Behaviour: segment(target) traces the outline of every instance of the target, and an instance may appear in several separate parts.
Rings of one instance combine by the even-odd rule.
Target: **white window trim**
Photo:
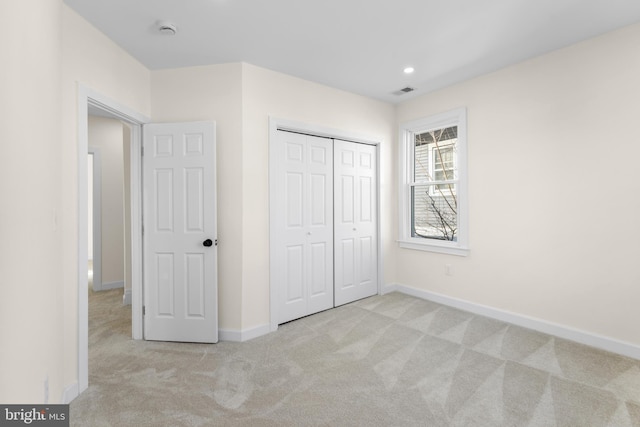
[[[427,251],[462,256],[467,256],[469,252],[468,235],[468,213],[467,178],[467,140],[466,107],[453,110],[406,123],[400,124],[399,139],[400,178],[399,183],[399,246],[403,248]],[[411,187],[413,183],[411,175],[412,169],[412,145],[417,134],[454,125],[458,126],[457,157],[458,177],[457,181],[458,213],[458,236],[457,241],[444,241],[435,239],[411,237]]]

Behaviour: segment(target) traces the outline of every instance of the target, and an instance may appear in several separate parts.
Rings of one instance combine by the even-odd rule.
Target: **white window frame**
[[[399,246],[403,248],[427,251],[462,256],[467,256],[469,252],[467,177],[467,140],[466,107],[453,110],[413,121],[400,124],[399,139],[400,178],[399,183]],[[419,183],[413,182],[413,146],[415,139],[415,135],[434,130],[445,128],[452,126],[458,126],[457,152],[457,156],[454,161],[457,166],[457,179],[445,181],[443,183],[451,182],[457,185],[458,210],[457,241],[450,241],[419,237],[413,237],[411,231],[411,193],[412,187]]]

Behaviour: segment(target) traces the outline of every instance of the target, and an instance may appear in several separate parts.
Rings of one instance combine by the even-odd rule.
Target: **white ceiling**
[[[337,88],[394,103],[453,84],[633,23],[640,22],[640,0],[290,0],[64,0],[67,4],[151,70],[242,61]],[[166,19],[178,26],[176,36],[160,35],[157,22]],[[406,86],[416,87],[415,93],[397,95],[393,93]],[[415,66],[415,74],[408,76],[403,74],[403,67]]]

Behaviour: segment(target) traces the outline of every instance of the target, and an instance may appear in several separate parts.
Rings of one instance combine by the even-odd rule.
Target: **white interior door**
[[[283,209],[276,218],[272,218],[276,251],[271,255],[275,257],[272,263],[276,285],[279,291],[278,300],[279,324],[333,307],[333,167],[332,140],[323,138],[282,131],[278,131],[276,162],[272,167],[277,168],[275,183],[275,204]]]
[[[335,211],[335,307],[344,304],[376,294],[378,289],[377,282],[377,172],[376,146],[336,140],[334,146],[335,187],[334,191]]]
[[[144,300],[144,325],[145,339],[151,340],[213,343],[218,341],[217,308],[217,280],[215,146],[215,123],[210,122],[147,124],[143,129],[143,190]]]

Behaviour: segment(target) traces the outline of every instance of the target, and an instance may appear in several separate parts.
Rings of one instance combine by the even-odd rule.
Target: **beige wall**
[[[62,394],[63,384],[62,367],[65,351],[62,340],[62,317],[64,309],[61,243],[63,237],[60,171],[61,162],[60,107],[60,50],[61,0],[5,0],[0,3],[0,15],[4,18],[0,30],[0,50],[3,59],[0,69],[0,243],[0,401],[5,404],[30,402],[42,404],[45,400],[45,384],[48,380],[49,402],[58,402]]]
[[[63,258],[64,290],[62,296],[64,303],[64,386],[70,386],[78,381],[77,339],[78,335],[78,302],[77,255],[78,225],[77,209],[78,201],[78,182],[77,171],[78,167],[77,116],[77,87],[79,83],[133,110],[145,115],[150,115],[150,74],[148,70],[65,5],[62,5],[62,54],[61,58],[62,68],[62,123],[63,141],[60,151],[62,162],[62,198],[65,209],[61,224],[64,232],[63,247]]]
[[[242,225],[243,206],[242,195],[243,165],[242,160],[241,63],[187,68],[153,72],[151,76],[152,114],[153,121],[162,122],[195,121],[208,120],[216,122],[217,140],[217,205],[219,247],[218,248],[218,274],[219,322],[220,328],[237,329],[240,324],[242,280],[242,236],[244,232]]]
[[[215,120],[217,124],[218,233],[219,241],[219,295],[220,329],[238,331],[266,325],[269,321],[268,123],[270,116],[370,135],[382,141],[382,157],[391,160],[394,112],[394,106],[246,64],[237,63],[152,72],[152,116],[154,121],[176,121]],[[391,202],[392,163],[387,159],[382,167],[384,239],[388,246],[391,225],[385,226],[395,212]],[[393,271],[391,260],[387,271]]]
[[[395,270],[393,258],[395,229],[394,224],[396,198],[392,196],[395,186],[392,142],[395,135],[394,119],[395,113],[392,105],[247,64],[242,64],[243,146],[242,156],[243,170],[243,236],[242,257],[243,261],[242,292],[242,330],[269,324],[269,204],[268,153],[269,117],[291,120],[313,125],[336,129],[343,132],[366,135],[380,142],[380,176],[381,194],[380,198],[384,267],[383,284],[393,280]]]
[[[640,93],[640,24],[603,36],[398,105],[397,114],[399,123],[464,106],[468,108],[470,255],[466,258],[398,249],[396,281],[401,284],[509,311],[639,345],[640,302],[640,267],[637,244],[640,239],[640,169],[637,164],[640,153],[637,128]],[[445,264],[452,264],[453,277],[445,277]]]
[[[101,232],[102,285],[124,281],[124,192],[123,124],[117,120],[101,117],[89,116],[88,146],[99,148],[100,152],[101,164]]]

